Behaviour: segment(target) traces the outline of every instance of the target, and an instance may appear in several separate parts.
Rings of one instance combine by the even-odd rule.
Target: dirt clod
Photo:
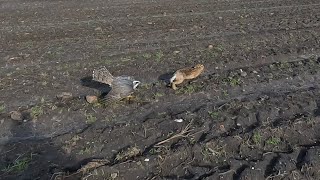
[[[242,77],[246,77],[247,76],[247,72],[246,72],[241,69],[240,70],[240,74]]]
[[[118,177],[118,173],[111,173],[111,175],[110,175],[112,179],[116,179]]]
[[[10,111],[10,116],[12,120],[21,121],[23,120],[23,117],[21,113],[17,111],[12,111],[11,113]]]
[[[133,157],[137,155],[141,152],[140,149],[139,149],[136,147],[130,147],[118,153],[115,158],[116,161],[122,161]]]
[[[62,92],[62,93],[57,95],[57,97],[56,95],[57,99],[64,100],[68,100],[72,98],[73,97],[72,93],[68,92]]]
[[[98,97],[97,96],[87,95],[86,97],[86,101],[91,104],[94,103],[96,103],[98,101]]]

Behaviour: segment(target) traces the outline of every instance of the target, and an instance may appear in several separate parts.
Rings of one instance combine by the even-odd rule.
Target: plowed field
[[[235,180],[286,179],[320,179],[320,30],[320,0],[148,0],[0,0],[0,179],[126,179],[231,179]],[[131,75],[142,82],[135,94],[136,98],[131,103],[124,101],[114,104],[86,103],[85,95],[99,95],[103,85],[91,81],[92,69],[105,65],[113,75]],[[198,78],[182,83],[176,91],[166,86],[164,79],[177,69],[194,65],[199,63],[204,64],[205,70]],[[21,120],[14,120],[9,116],[13,110],[22,113]],[[63,92],[72,93],[72,98],[61,100],[56,97]]]

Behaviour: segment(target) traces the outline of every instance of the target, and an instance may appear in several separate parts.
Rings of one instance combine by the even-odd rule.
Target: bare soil
[[[90,0],[0,0],[0,175],[1,179],[153,179],[320,179],[320,72],[320,4],[318,0],[199,0],[195,1],[187,0]],[[106,65],[114,75],[130,75],[143,82],[135,93],[136,99],[130,103],[125,101],[107,105],[98,103],[88,104],[84,99],[85,95],[99,95],[106,86],[91,81],[92,69]],[[199,63],[205,64],[205,72],[195,80],[185,82],[175,91],[167,87],[165,81],[176,69],[194,65]],[[22,120],[10,119],[10,111],[22,112]],[[60,100],[56,96],[64,92],[72,93],[73,97]]]

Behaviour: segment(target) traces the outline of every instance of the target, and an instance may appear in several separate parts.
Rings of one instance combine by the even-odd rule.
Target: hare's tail
[[[170,83],[173,83],[176,78],[176,73],[174,73],[172,77],[170,79]]]

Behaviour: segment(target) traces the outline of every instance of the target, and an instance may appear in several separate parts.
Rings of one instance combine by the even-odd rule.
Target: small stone
[[[210,44],[209,46],[208,44],[208,49],[213,49],[214,46]]]
[[[272,78],[274,77],[272,73],[269,73],[267,77],[270,79],[274,79]]]
[[[21,113],[17,111],[12,111],[11,113],[10,111],[10,116],[12,120],[21,121],[23,120],[23,117]]]
[[[154,24],[151,22],[146,23],[149,25],[150,25]]]
[[[96,96],[87,95],[86,97],[86,101],[91,104],[97,102],[98,101],[98,97]]]
[[[225,126],[224,125],[220,125],[219,127],[222,132],[226,132]]]
[[[183,119],[175,119],[174,121],[179,123],[183,122]]]
[[[259,73],[258,72],[254,70],[255,71],[251,71],[255,74]]]
[[[116,173],[111,173],[111,178],[113,179],[117,178],[118,174]]]
[[[95,31],[102,31],[102,28],[101,27],[97,27],[96,29],[95,27]]]
[[[247,73],[241,69],[240,68],[240,72],[241,76],[246,77],[247,75]]]
[[[62,92],[62,93],[57,95],[56,97],[59,99],[64,100],[71,99],[72,97],[72,93],[68,92]]]
[[[177,51],[177,50],[172,53],[177,54],[181,52],[179,51]]]

